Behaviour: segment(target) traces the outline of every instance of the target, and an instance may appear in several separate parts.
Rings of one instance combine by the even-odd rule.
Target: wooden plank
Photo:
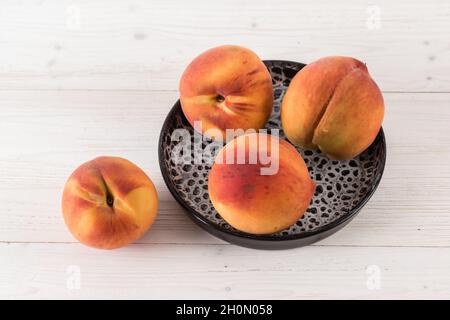
[[[365,61],[374,77],[384,91],[396,91],[449,92],[450,48],[448,37],[448,22],[450,18],[450,3],[438,0],[422,1],[365,1],[349,0],[336,2],[280,0],[275,5],[271,2],[232,0],[220,3],[207,0],[185,1],[170,0],[138,1],[126,1],[120,0],[75,2],[68,0],[34,1],[4,1],[0,9],[0,43],[2,58],[0,64],[0,89],[95,89],[176,90],[179,78],[186,65],[199,53],[210,47],[230,43],[246,46],[253,49],[264,59],[280,59],[309,62],[326,55],[350,55]]]
[[[65,227],[60,214],[60,197],[65,180],[79,164],[100,155],[116,155],[128,158],[143,168],[154,181],[159,192],[160,202],[159,216],[155,225],[139,243],[177,243],[198,244],[223,243],[203,231],[191,222],[169,193],[162,179],[157,160],[157,139],[164,119],[177,96],[176,92],[102,91],[0,91],[0,182],[0,204],[0,242],[73,242],[74,240]],[[449,94],[398,94],[390,93],[385,95],[387,110],[384,126],[388,144],[388,161],[382,183],[374,196],[354,221],[334,236],[322,241],[320,245],[399,246],[449,246],[450,240],[450,140],[448,125],[450,121]]]
[[[307,247],[299,249],[279,251],[262,251],[246,249],[234,246],[212,245],[197,246],[193,245],[134,245],[115,251],[104,251],[89,249],[77,244],[0,244],[1,267],[0,278],[0,298],[13,299],[21,298],[26,299],[46,298],[73,299],[115,298],[124,299],[180,299],[188,297],[192,299],[259,299],[308,298],[312,299],[327,298],[339,299],[356,298],[374,299],[409,298],[449,298],[450,274],[450,248],[413,248]]]

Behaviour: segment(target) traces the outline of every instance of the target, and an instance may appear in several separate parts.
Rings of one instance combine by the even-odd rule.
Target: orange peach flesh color
[[[226,129],[258,129],[263,128],[271,113],[273,104],[273,94],[271,76],[264,64],[254,52],[242,47],[228,45],[211,49],[205,52],[192,61],[183,74],[180,81],[180,99],[183,112],[190,123],[193,127],[195,121],[202,121],[202,133],[214,128],[219,135],[209,133],[208,137],[217,140],[224,140]]]
[[[158,200],[156,190],[153,184],[143,171],[132,163],[124,159],[112,157],[100,157],[82,165],[73,173],[67,182],[63,193],[62,208],[64,219],[70,231],[80,242],[93,247],[105,249],[111,249],[124,246],[138,239],[146,232],[153,222],[156,216]]]
[[[285,134],[292,143],[300,147],[314,149],[319,148],[332,159],[350,159],[362,152],[372,143],[380,129],[384,113],[384,104],[382,95],[378,87],[369,74],[365,65],[360,61],[347,57],[327,57],[310,64],[303,68],[293,79],[283,99],[281,111],[282,124]]]
[[[268,234],[280,231],[295,223],[304,213],[309,205],[315,188],[303,159],[293,146],[286,142],[268,134],[267,145],[259,143],[259,147],[249,139],[253,137],[257,137],[263,134],[251,134],[241,136],[229,142],[219,153],[209,175],[208,186],[211,201],[218,212],[229,224],[241,231],[254,234]],[[257,150],[272,157],[272,161],[279,161],[279,168],[277,173],[273,175],[261,175],[260,170],[263,166],[258,156],[258,162],[254,164],[249,163],[249,153]],[[238,164],[236,160],[238,150],[244,148],[245,164]],[[279,153],[271,152],[271,139],[277,139],[279,143]],[[224,161],[230,152],[235,161],[231,164]],[[223,159],[222,164],[218,163],[217,159]]]

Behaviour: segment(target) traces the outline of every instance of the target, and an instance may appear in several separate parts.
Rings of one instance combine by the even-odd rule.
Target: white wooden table
[[[450,298],[450,2],[437,0],[381,1],[296,1],[292,0],[262,1],[228,0],[221,3],[215,1],[137,0],[80,1],[42,0],[10,1],[0,0],[0,298],[300,298]],[[388,146],[387,166],[379,189],[355,220],[337,234],[309,247],[282,251],[259,251],[234,246],[212,237],[194,224],[170,195],[162,179],[157,160],[157,141],[162,122],[177,97],[178,80],[184,68],[194,56],[206,49],[221,44],[237,44],[251,48],[264,59],[282,59],[309,62],[326,55],[350,55],[365,61],[384,94],[386,104],[385,129]],[[156,184],[160,199],[159,217],[150,232],[137,243],[116,251],[94,250],[77,243],[65,227],[60,211],[60,197],[66,178],[81,163],[99,155],[115,155],[128,158],[143,168]]]

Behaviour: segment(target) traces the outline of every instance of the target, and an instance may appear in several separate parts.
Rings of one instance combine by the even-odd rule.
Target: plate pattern
[[[303,237],[309,233],[318,231],[326,226],[358,211],[372,195],[380,180],[384,169],[386,154],[386,146],[382,129],[374,142],[367,150],[352,160],[344,161],[330,160],[318,150],[308,150],[297,148],[305,161],[312,179],[316,184],[316,191],[308,209],[302,218],[289,228],[275,234],[263,236],[251,235],[255,239],[272,239]],[[237,235],[245,235],[225,222],[214,208],[208,196],[208,175],[216,152],[222,147],[222,143],[214,142],[195,134],[193,129],[187,121],[182,112],[179,102],[177,102],[164,123],[160,138],[160,159],[161,167],[166,183],[171,184],[171,191],[176,194],[179,202],[196,214],[223,231]],[[284,94],[291,80],[304,65],[299,63],[286,61],[264,61],[272,76],[274,93],[274,108],[266,127],[269,133],[274,129],[279,129],[280,138],[286,139],[281,128],[280,113],[280,105]],[[198,142],[204,152],[202,160],[195,161],[193,155],[183,155],[184,148]],[[184,129],[191,134],[189,139],[171,136],[175,129]],[[184,156],[184,160],[181,164],[174,160]]]

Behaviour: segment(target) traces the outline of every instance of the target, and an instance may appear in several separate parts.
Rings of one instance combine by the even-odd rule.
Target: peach
[[[379,88],[369,74],[365,64],[358,60],[348,57],[333,56],[320,59],[304,67],[292,80],[282,102],[281,112],[282,126],[287,137],[295,145],[305,148],[314,149],[318,148],[332,159],[350,159],[364,151],[375,139],[380,129],[384,114],[384,104],[382,95]]]
[[[286,141],[271,135],[260,133],[242,135],[230,141],[219,152],[211,169],[208,180],[208,189],[211,201],[218,213],[232,226],[241,231],[253,234],[268,234],[277,232],[287,228],[301,218],[309,205],[315,189],[315,185],[311,179],[307,168],[301,156],[293,146]],[[268,169],[269,164],[276,168],[271,174],[262,174],[262,169]]]
[[[193,60],[186,69],[181,77],[179,89],[182,109],[187,119],[195,129],[194,122],[201,121],[201,132],[208,137],[218,141],[226,140],[226,129],[241,129],[245,130],[252,129],[257,130],[264,127],[271,113],[273,105],[273,93],[271,76],[264,64],[255,53],[248,49],[239,46],[225,45],[208,50]]]
[[[150,227],[156,218],[158,201],[157,192],[150,178],[138,167],[126,159],[115,157],[99,157],[78,167],[69,178],[65,186],[62,198],[62,209],[65,222],[72,234],[82,243],[89,246],[102,249],[110,249],[122,247],[140,238]]]

